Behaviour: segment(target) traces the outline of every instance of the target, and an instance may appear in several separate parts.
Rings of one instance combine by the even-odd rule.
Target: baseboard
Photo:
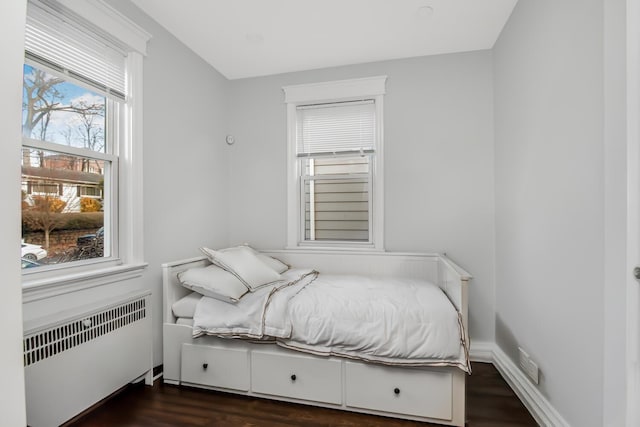
[[[492,363],[525,406],[539,425],[546,427],[569,427],[569,425],[539,390],[525,375],[513,361],[506,355],[502,349],[492,342],[475,341],[471,341],[469,355],[472,362]]]
[[[68,427],[72,426],[80,421],[88,415],[95,411],[125,391],[130,387],[141,387],[145,385],[140,381],[136,383],[130,383],[122,387],[84,410],[70,419],[62,423],[59,427]]]
[[[494,359],[493,354],[494,354],[493,350],[496,345],[490,342],[477,341],[473,340],[470,344],[469,356],[472,362],[493,363]]]
[[[542,426],[547,427],[570,427],[566,420],[562,417],[546,398],[532,383],[507,355],[496,344],[491,344],[493,363],[496,368],[508,384],[520,399],[536,421]]]

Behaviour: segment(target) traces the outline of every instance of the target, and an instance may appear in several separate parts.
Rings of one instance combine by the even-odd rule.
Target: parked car
[[[29,268],[37,267],[41,265],[37,262],[26,258],[21,258],[21,267],[22,269]]]
[[[87,245],[93,242],[94,241],[98,238],[104,237],[104,227],[100,227],[97,231],[96,233],[92,233],[84,235],[78,237],[77,240],[76,244],[78,247]]]
[[[21,254],[22,258],[27,259],[31,261],[36,261],[46,257],[47,255],[47,251],[39,245],[30,244],[23,241],[22,244],[22,250]]]

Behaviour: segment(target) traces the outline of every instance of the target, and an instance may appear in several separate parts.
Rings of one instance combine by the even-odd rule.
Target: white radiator
[[[75,416],[128,383],[144,376],[149,384],[152,376],[152,337],[150,292],[136,293],[94,308],[88,307],[64,318],[26,330],[23,341],[26,390],[27,422],[30,427],[57,426]]]

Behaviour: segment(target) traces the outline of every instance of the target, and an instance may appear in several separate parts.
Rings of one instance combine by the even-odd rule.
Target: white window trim
[[[102,0],[85,0],[81,1],[73,0],[57,0],[58,2],[116,38],[132,50],[146,56],[147,41],[151,38],[151,35],[128,18],[113,8]]]
[[[147,265],[143,258],[143,194],[142,190],[143,164],[142,152],[143,130],[143,81],[143,57],[146,53],[146,44],[152,36],[119,12],[101,0],[86,0],[82,2],[59,0],[59,2],[124,43],[130,50],[127,57],[127,96],[124,115],[124,141],[118,146],[119,166],[119,211],[116,219],[117,223],[118,235],[114,236],[114,243],[119,249],[117,262],[98,262],[75,268],[68,273],[51,275],[51,271],[35,272],[23,275],[23,302],[29,302],[129,279],[141,276]]]
[[[329,249],[351,250],[367,250],[384,251],[384,166],[383,98],[387,76],[372,77],[288,86],[283,87],[287,109],[287,249],[310,249],[325,250]],[[367,243],[342,241],[315,243],[305,242],[301,234],[300,195],[299,185],[300,165],[296,155],[296,106],[313,103],[325,103],[363,99],[370,98],[375,99],[376,111],[376,155],[371,176],[373,189],[370,215],[373,241]]]

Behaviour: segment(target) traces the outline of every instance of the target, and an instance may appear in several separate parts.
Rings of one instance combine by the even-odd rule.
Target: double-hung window
[[[284,87],[288,109],[289,145],[289,188],[288,243],[290,247],[323,247],[383,248],[382,211],[383,207],[382,172],[382,97],[384,90],[385,77],[363,79]]]
[[[37,283],[62,277],[73,268],[78,272],[140,261],[141,251],[135,247],[134,236],[123,230],[137,220],[140,210],[135,203],[136,170],[140,165],[135,154],[140,150],[139,129],[140,111],[134,101],[140,105],[141,60],[148,35],[101,1],[81,6],[80,12],[69,9],[56,0],[29,0],[25,33],[25,61],[23,78],[22,129],[22,225],[23,255],[34,261],[24,273],[46,275],[37,278]],[[132,30],[122,37],[109,33],[104,27]],[[26,254],[24,248],[42,247]]]

